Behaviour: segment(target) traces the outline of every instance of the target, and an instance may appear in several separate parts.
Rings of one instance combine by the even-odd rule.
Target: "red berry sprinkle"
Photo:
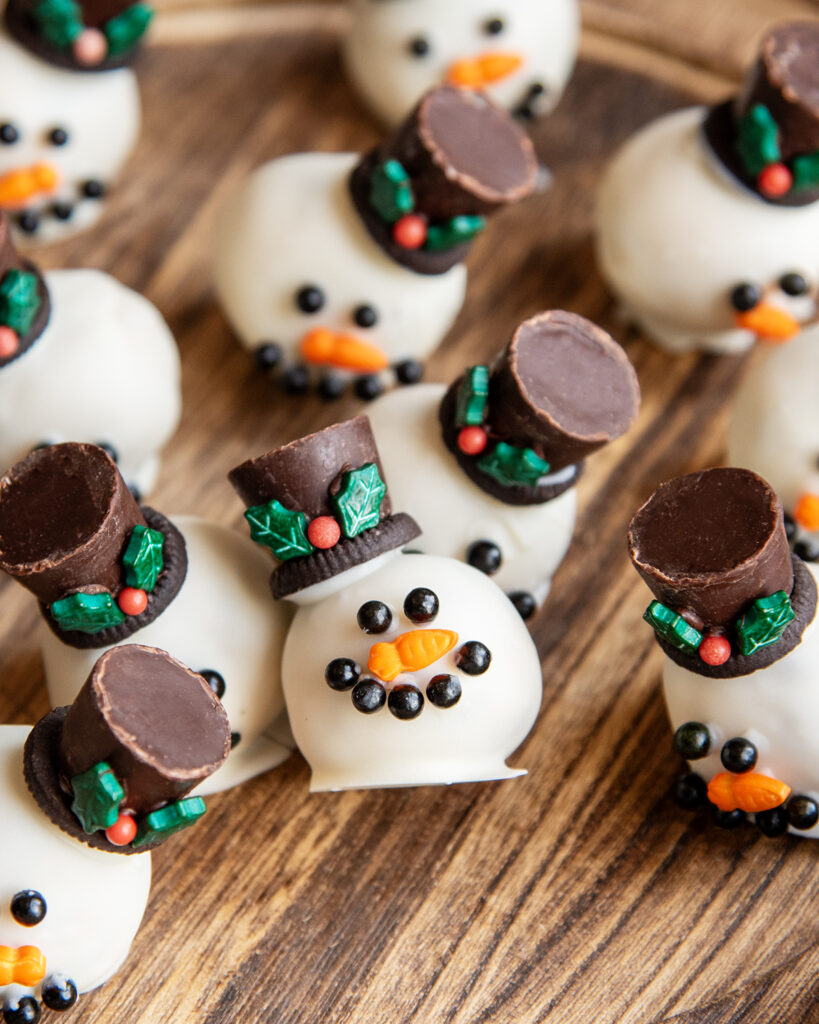
[[[713,666],[718,666],[724,664],[731,657],[731,646],[729,641],[723,636],[714,635],[712,636],[706,636],[702,641],[698,649],[699,657],[707,664]]]
[[[124,614],[132,616],[139,615],[146,609],[148,602],[148,598],[147,594],[144,590],[130,587],[124,587],[120,593],[117,600],[120,609]]]
[[[7,326],[0,326],[0,358],[6,358],[15,354],[19,348],[19,338],[16,332],[11,328]]]
[[[765,195],[776,198],[783,196],[789,192],[793,182],[792,174],[788,167],[781,163],[773,163],[765,167],[759,175],[757,181],[759,190]]]
[[[394,241],[405,249],[418,249],[426,242],[427,229],[426,224],[423,218],[415,214],[409,214],[402,217],[394,224],[392,233]]]
[[[125,814],[121,814],[113,825],[104,832],[107,839],[112,845],[119,846],[124,846],[130,843],[135,837],[137,830],[136,822],[132,816]]]
[[[332,516],[319,516],[310,523],[307,529],[307,538],[314,547],[324,550],[334,547],[339,541],[341,534],[340,526]]]
[[[475,426],[469,426],[461,429],[458,435],[457,442],[459,449],[466,454],[471,455],[476,455],[481,453],[486,447],[488,440],[486,432],[482,428]]]

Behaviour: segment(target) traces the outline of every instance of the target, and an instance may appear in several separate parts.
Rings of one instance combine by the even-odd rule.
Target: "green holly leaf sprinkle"
[[[119,807],[124,797],[124,791],[109,765],[105,762],[99,762],[87,771],[71,778],[73,797],[71,809],[80,822],[85,833],[89,834],[109,828],[116,823],[119,815]]]
[[[157,580],[164,567],[163,554],[165,539],[161,532],[138,524],[132,531],[121,561],[125,571],[124,578],[127,585],[150,593],[156,585]]]
[[[550,465],[536,454],[532,448],[520,448],[500,441],[493,450],[482,457],[477,465],[486,474],[494,479],[503,486],[528,485],[535,486],[541,478],[549,472]]]
[[[779,591],[770,596],[757,599],[750,608],[737,622],[736,629],[740,644],[741,653],[746,656],[751,655],[756,651],[779,640],[790,622],[796,617],[789,598],[785,591]]]
[[[489,370],[487,366],[481,365],[468,368],[458,389],[456,402],[455,419],[456,427],[473,426],[480,426],[484,421],[488,401],[489,387]]]
[[[285,561],[311,554],[315,549],[306,534],[306,517],[303,513],[291,511],[274,499],[266,504],[252,507],[246,510],[245,517],[250,526],[251,539],[269,548],[278,560]]]
[[[819,152],[796,157],[792,162],[793,178],[793,190],[798,191],[810,190],[819,187]]]
[[[106,591],[93,593],[78,592],[56,601],[50,607],[50,614],[60,629],[94,634],[119,624],[125,620],[125,615],[118,607],[110,593]]]
[[[737,134],[737,150],[748,174],[756,177],[767,165],[781,161],[781,151],[779,143],[779,128],[767,107],[762,104],[756,104],[740,118]]]
[[[202,797],[189,797],[149,813],[138,825],[137,832],[131,846],[136,849],[148,844],[166,839],[172,835],[192,825],[202,817],[206,811],[206,806]]]
[[[40,27],[42,33],[46,40],[54,46],[60,49],[70,49],[73,43],[85,27],[80,6],[73,0],[42,0],[33,10],[34,16]]]
[[[460,215],[443,224],[432,225],[428,227],[424,249],[431,251],[438,251],[447,250],[469,241],[482,232],[486,225],[486,218],[478,215]]]
[[[333,497],[333,503],[337,511],[344,535],[349,538],[357,536],[366,530],[377,526],[380,521],[380,508],[387,491],[386,484],[382,481],[376,463],[368,463],[358,469],[343,474],[341,490]]]
[[[145,3],[136,3],[129,7],[121,13],[107,22],[104,27],[104,33],[108,42],[108,56],[115,56],[128,50],[134,46],[145,33],[153,17],[153,9]]]
[[[38,293],[38,282],[35,274],[15,269],[11,269],[4,275],[0,284],[0,323],[12,329],[21,336],[28,332],[42,303]]]
[[[655,599],[648,607],[643,617],[654,629],[657,635],[676,648],[688,654],[695,655],[703,639],[703,634],[689,623],[681,616]]]
[[[415,204],[410,179],[402,165],[397,160],[391,159],[375,168],[372,174],[370,189],[370,204],[387,224],[393,224],[402,217],[413,212]]]

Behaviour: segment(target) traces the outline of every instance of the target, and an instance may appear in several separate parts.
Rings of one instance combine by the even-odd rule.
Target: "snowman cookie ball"
[[[573,69],[578,43],[580,18],[577,0],[445,0],[351,0],[352,25],[343,50],[349,76],[367,104],[386,123],[396,125],[424,92],[442,82],[486,91],[492,99],[520,117],[529,119],[549,112],[556,104]]]
[[[664,483],[634,516],[628,532],[632,562],[655,596],[645,614],[665,655],[664,692],[677,752],[690,762],[691,773],[678,780],[675,796],[687,808],[710,803],[717,825],[731,829],[749,818],[768,836],[789,831],[819,839],[819,698],[815,684],[819,667],[819,623],[817,619],[817,572],[789,551],[781,503],[767,482],[747,469],[719,468],[693,474]]]
[[[53,241],[91,225],[99,215],[108,189],[136,143],[140,124],[140,103],[135,75],[123,66],[132,56],[151,19],[151,8],[145,4],[112,0],[7,0],[4,26],[0,28],[0,208],[11,213],[16,230],[35,241]]]
[[[420,377],[423,362],[442,339],[463,304],[466,279],[464,261],[471,240],[483,230],[488,214],[528,195],[535,181],[536,161],[530,141],[505,112],[477,93],[445,87],[428,93],[397,132],[367,156],[319,153],[291,155],[264,165],[228,200],[218,217],[213,238],[213,266],[217,291],[231,324],[262,370],[278,372],[286,392],[303,392],[314,382],[325,399],[338,397],[351,380],[360,398],[374,398],[388,379],[412,384]]]
[[[141,494],[153,488],[160,465],[159,453],[176,429],[181,411],[180,366],[176,343],[161,315],[148,300],[97,270],[60,270],[41,273],[35,265],[19,257],[13,246],[6,216],[0,213],[0,473],[35,447],[61,441],[87,441],[103,446],[116,461],[128,484]]]
[[[283,682],[291,726],[298,745],[312,768],[311,790],[437,784],[507,778],[522,774],[504,763],[531,729],[540,705],[542,681],[537,652],[520,617],[501,591],[481,573],[453,559],[401,553],[399,549],[418,535],[418,527],[407,514],[393,513],[378,454],[365,416],[306,437],[236,468],[229,476],[245,502],[252,535],[281,561],[271,580],[273,594],[299,605],[283,653]]]
[[[472,366],[450,387],[431,383],[380,397],[368,412],[396,503],[410,512],[424,532],[419,546],[427,553],[462,559],[492,578],[507,594],[525,619],[546,599],[551,579],[571,541],[576,511],[576,484],[586,456],[625,432],[638,414],[640,392],[636,375],[622,348],[596,325],[573,313],[554,311],[539,314],[521,324],[492,366]]]
[[[759,56],[739,96],[708,110],[694,107],[662,117],[634,136],[614,159],[604,179],[599,202],[597,247],[600,269],[627,313],[655,342],[675,353],[697,349],[731,354],[749,348],[756,340],[775,343],[797,335],[802,324],[816,319],[819,264],[819,22],[782,25],[763,38]]]
[[[728,460],[732,464],[751,468],[770,482],[783,502],[795,552],[805,561],[819,562],[819,325],[812,325],[787,344],[769,348],[751,363],[733,404],[728,436]]]
[[[42,1009],[67,1010],[82,994],[106,982],[125,961],[146,907],[152,871],[149,850],[198,820],[206,810],[202,799],[187,795],[192,786],[223,763],[229,748],[229,727],[223,710],[203,679],[159,650],[131,645],[105,654],[97,663],[73,705],[50,712],[34,728],[0,725],[0,809],[7,841],[0,845],[0,1003],[5,1021],[38,1021]]]
[[[115,646],[139,641],[169,652],[206,678],[230,719],[231,753],[226,763],[204,784],[203,793],[227,788],[277,765],[289,754],[289,749],[266,732],[284,712],[279,663],[290,612],[283,606],[270,607],[267,561],[251,542],[222,527],[189,516],[171,520],[147,506],[139,507],[110,458],[99,447],[64,443],[35,451],[0,480],[0,569],[15,577],[37,597],[43,620],[42,651],[52,707],[71,703],[100,654]]]

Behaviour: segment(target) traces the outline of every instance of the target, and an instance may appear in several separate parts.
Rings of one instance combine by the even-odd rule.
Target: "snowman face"
[[[50,241],[86,227],[99,215],[101,199],[135,144],[140,122],[139,98],[134,75],[127,69],[101,73],[85,73],[56,68],[30,54],[0,31],[0,207],[10,213],[13,223],[23,236],[39,241]]]
[[[287,639],[283,664],[283,679],[291,725],[299,747],[312,766],[312,790],[447,783],[510,777],[519,773],[503,763],[529,732],[541,702],[541,675],[537,654],[523,623],[507,598],[485,576],[453,560],[431,556],[396,554],[369,574],[336,580],[341,588],[335,594],[299,609]]]
[[[126,958],[144,912],[149,893],[151,869],[150,854],[123,856],[96,851],[65,835],[44,816],[28,793],[22,774],[23,747],[28,727],[0,725],[0,812],[5,838],[0,847],[0,1007],[4,1001],[10,1010],[20,998],[42,999],[47,1005],[65,1008],[76,995],[98,987],[110,978]]]
[[[603,272],[628,309],[660,341],[679,348],[704,347],[721,352],[749,347],[755,340],[776,343],[797,335],[801,325],[816,318],[819,277],[819,203],[797,208],[776,206],[763,201],[730,179],[707,152],[700,136],[703,110],[697,107],[662,118],[635,136],[616,157],[608,172],[600,195],[598,253]]]
[[[580,18],[575,0],[445,0],[357,0],[353,4],[353,23],[344,54],[350,75],[368,103],[386,123],[398,124],[424,92],[443,81],[485,90],[497,102],[516,112],[545,113],[556,104],[574,65]]]
[[[371,239],[355,211],[348,192],[348,178],[358,158],[347,154],[299,154],[274,161],[257,170],[220,212],[213,240],[215,282],[223,305],[242,342],[252,351],[274,344],[282,367],[307,366],[315,376],[355,377],[376,374],[407,360],[422,360],[437,346],[461,307],[465,286],[465,269],[459,265],[441,276],[418,275],[392,262]]]

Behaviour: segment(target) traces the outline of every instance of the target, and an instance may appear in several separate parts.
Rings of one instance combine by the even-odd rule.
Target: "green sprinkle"
[[[779,591],[770,596],[757,599],[746,613],[738,620],[736,627],[741,653],[747,656],[762,648],[778,641],[787,627],[796,617],[789,598],[785,591]]]
[[[137,831],[131,845],[136,849],[148,844],[165,839],[178,832],[192,825],[204,815],[206,808],[204,800],[200,797],[189,797],[150,813],[138,824]]]
[[[161,532],[138,524],[133,530],[122,558],[122,564],[125,570],[124,577],[127,585],[150,593],[156,585],[157,580],[164,567],[163,553],[165,538]]]
[[[443,224],[430,225],[428,229],[424,249],[431,251],[438,251],[447,250],[469,241],[482,232],[486,225],[486,218],[478,215],[460,215]]]
[[[819,152],[797,157],[792,161],[793,175],[793,187],[795,191],[804,191],[819,187]]]
[[[95,593],[78,592],[54,602],[50,607],[50,614],[60,629],[94,634],[121,623],[125,620],[125,616],[108,591]]]
[[[291,511],[274,499],[266,504],[252,507],[246,510],[245,517],[250,526],[251,539],[269,548],[280,562],[311,554],[315,549],[306,534],[306,517],[303,513]]]
[[[455,421],[457,427],[472,426],[480,426],[484,421],[489,391],[489,370],[487,366],[480,365],[469,368],[466,372],[457,393]]]
[[[145,33],[153,17],[153,9],[146,4],[136,3],[128,8],[105,24],[104,31],[108,44],[108,56],[116,56],[131,49]]]
[[[371,205],[386,223],[393,224],[402,217],[413,212],[415,204],[410,179],[402,165],[396,160],[389,160],[375,168],[371,177],[370,196]]]
[[[119,816],[119,807],[124,797],[124,791],[109,765],[105,762],[99,762],[89,770],[71,778],[73,797],[71,809],[80,822],[85,833],[89,834],[109,828],[116,823]]]
[[[38,281],[35,274],[15,269],[11,269],[4,275],[0,284],[0,323],[14,330],[18,335],[23,336],[28,332],[41,306],[41,302],[38,292]]]
[[[73,0],[42,0],[33,10],[34,16],[39,25],[45,39],[54,46],[60,49],[68,50],[84,29],[84,25],[81,7]]]
[[[648,607],[643,617],[654,629],[657,635],[676,648],[688,654],[696,654],[703,639],[703,634],[698,630],[686,622],[684,618],[655,599]]]
[[[376,463],[368,463],[358,469],[345,473],[343,477],[341,490],[332,498],[340,520],[344,535],[349,538],[357,536],[366,530],[377,526],[380,521],[380,508],[388,489],[381,478]]]
[[[491,452],[483,456],[477,465],[486,474],[494,479],[503,486],[527,485],[534,486],[545,475],[549,472],[550,464],[541,458],[530,448],[519,448],[500,441]]]
[[[755,104],[739,121],[736,146],[747,173],[756,177],[767,165],[781,161],[781,151],[779,143],[779,128],[767,107],[762,104]]]

